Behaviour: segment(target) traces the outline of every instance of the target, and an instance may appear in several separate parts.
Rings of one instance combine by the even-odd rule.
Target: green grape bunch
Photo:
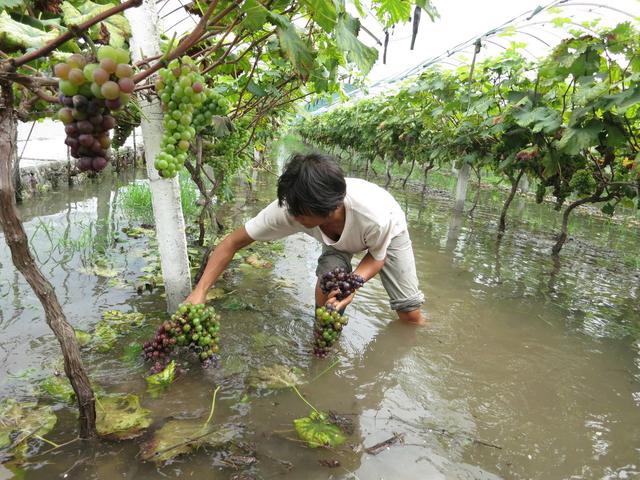
[[[143,352],[145,359],[155,362],[151,370],[156,373],[162,371],[169,362],[172,353],[175,347],[186,347],[192,352],[197,355],[204,367],[210,366],[219,349],[220,316],[216,313],[213,307],[208,307],[202,304],[194,305],[186,303],[180,305],[175,314],[158,328],[153,339],[143,343]]]
[[[328,354],[330,349],[340,336],[344,327],[348,322],[348,317],[339,313],[330,303],[316,309],[315,314],[314,338],[313,351],[314,355],[320,358],[325,358]]]
[[[187,55],[179,59],[172,60],[167,67],[159,71],[159,78],[156,82],[156,91],[160,98],[164,112],[164,118],[163,123],[164,129],[160,152],[155,159],[154,165],[160,176],[166,178],[173,178],[183,166],[187,158],[187,153],[196,134],[196,130],[193,125],[194,115],[196,111],[203,103],[208,94],[203,77],[199,72],[193,60]]]
[[[193,125],[196,131],[196,135],[206,131],[207,128],[211,126],[212,118],[215,116],[223,116],[227,115],[229,108],[229,104],[226,98],[220,93],[212,89],[208,89],[204,94],[204,100],[201,105],[197,108],[193,116]]]
[[[109,160],[108,150],[111,145],[109,131],[117,125],[112,112],[122,109],[129,101],[135,87],[133,79],[133,69],[129,63],[129,53],[125,50],[103,45],[97,51],[97,60],[81,54],[70,55],[65,62],[54,65],[54,74],[59,80],[59,100],[62,105],[57,114],[58,119],[64,123],[66,136],[65,143],[69,148],[71,156],[76,158],[79,170],[99,172],[105,168]]]

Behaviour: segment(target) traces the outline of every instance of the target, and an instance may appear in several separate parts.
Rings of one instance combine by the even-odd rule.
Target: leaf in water
[[[125,395],[113,395],[100,398],[96,397],[96,425],[99,435],[111,439],[130,439],[141,435],[146,428],[151,424],[150,411],[141,407],[138,396],[133,394]]]
[[[146,236],[152,237],[155,235],[155,231],[151,229],[140,227],[122,227],[122,232],[126,234],[128,237],[137,239]]]
[[[36,435],[43,436],[52,430],[56,423],[57,418],[53,411],[51,406],[36,406],[36,402],[27,402],[19,403],[14,399],[6,398],[0,404],[0,448],[5,448],[11,446],[17,447],[31,435]],[[15,438],[11,438],[15,434]]]
[[[143,348],[141,344],[137,342],[132,342],[125,346],[123,354],[121,358],[124,361],[131,364],[140,363],[142,360],[142,354]]]
[[[256,254],[252,254],[248,256],[244,259],[245,263],[257,268],[270,268],[273,266],[272,263],[266,260],[262,259]]]
[[[174,360],[170,360],[172,361],[160,372],[146,377],[147,386],[147,390],[154,399],[156,397],[175,380],[175,376],[176,364]]]
[[[251,309],[252,306],[244,302],[238,298],[234,297],[229,300],[222,305],[222,308],[226,310],[235,311]]]
[[[69,403],[75,399],[75,393],[67,377],[61,374],[57,375],[51,375],[45,378],[39,385],[40,389],[52,398]]]
[[[126,313],[116,310],[110,310],[103,313],[103,317],[96,325],[94,335],[94,342],[98,351],[105,352],[110,350],[114,345],[118,336],[126,334],[141,326],[144,321],[144,314],[137,312]]]
[[[250,386],[262,389],[276,389],[287,388],[293,385],[299,385],[305,382],[303,378],[302,373],[297,367],[290,367],[280,364],[275,364],[270,366],[263,366],[251,374],[248,379]]]
[[[231,354],[225,359],[221,362],[225,376],[234,375],[244,373],[247,369],[247,362],[245,358],[238,355]]]
[[[332,447],[338,446],[347,440],[340,428],[330,422],[327,414],[322,412],[312,411],[309,416],[296,419],[293,421],[295,429],[301,439],[305,441],[309,446],[313,448],[325,446]]]
[[[92,338],[91,334],[83,330],[78,329],[74,329],[76,339],[79,345],[80,346],[84,346],[90,343],[90,342]]]
[[[264,349],[276,347],[286,347],[287,343],[285,339],[278,335],[264,331],[260,331],[253,335],[252,336],[252,343],[254,349]]]
[[[149,441],[141,445],[140,455],[142,459],[162,463],[166,462],[180,455],[188,453],[202,446],[219,447],[231,441],[237,435],[237,429],[230,426],[217,427],[213,426],[204,426],[204,420],[179,420],[175,419],[167,422],[163,427],[156,431]]]
[[[206,299],[208,301],[216,300],[224,297],[225,293],[224,289],[220,288],[221,287],[217,287],[212,289],[211,289],[207,292]]]

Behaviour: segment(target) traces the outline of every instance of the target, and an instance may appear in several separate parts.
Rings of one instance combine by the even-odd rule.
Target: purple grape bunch
[[[336,296],[337,300],[342,300],[350,295],[364,285],[364,278],[357,274],[352,273],[341,267],[336,267],[336,268],[323,274],[320,279],[320,289],[326,294],[336,289],[340,290]]]
[[[103,45],[97,52],[97,63],[91,63],[90,58],[80,54],[73,54],[65,61],[54,66],[54,74],[59,80],[59,101],[62,106],[58,112],[57,118],[64,123],[66,136],[65,143],[69,148],[71,156],[77,159],[77,165],[80,171],[102,171],[109,161],[108,151],[111,144],[109,132],[117,123],[111,112],[122,108],[128,103],[135,86],[133,79],[133,69],[129,63],[129,55],[127,51]]]
[[[168,363],[175,347],[185,347],[198,356],[202,365],[206,367],[212,363],[215,355],[219,350],[219,341],[220,317],[213,308],[202,305],[182,304],[171,318],[163,323],[158,329],[153,339],[143,343],[144,356],[146,360],[155,361],[151,371],[155,373],[163,370]]]

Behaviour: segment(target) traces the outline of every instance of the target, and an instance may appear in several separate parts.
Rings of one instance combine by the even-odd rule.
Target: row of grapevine
[[[409,163],[421,165],[426,173],[436,165],[470,166],[476,170],[487,169],[509,180],[512,189],[501,218],[500,229],[504,231],[506,211],[521,177],[525,175],[537,184],[537,201],[542,202],[546,195],[553,195],[558,210],[564,208],[562,229],[552,253],[558,254],[566,240],[568,217],[575,208],[586,203],[599,203],[605,214],[613,214],[618,206],[640,208],[640,59],[640,30],[629,21],[608,29],[601,29],[597,35],[586,35],[576,32],[564,40],[545,58],[537,63],[527,60],[521,52],[523,45],[514,43],[506,51],[475,66],[473,78],[469,80],[469,67],[447,70],[434,66],[403,86],[397,93],[360,101],[307,120],[300,127],[301,134],[310,141],[345,150],[369,161],[374,158],[397,164]]]

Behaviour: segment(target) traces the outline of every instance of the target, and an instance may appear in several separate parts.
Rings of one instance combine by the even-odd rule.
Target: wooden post
[[[455,212],[462,212],[464,208],[470,174],[470,164],[465,164],[459,169],[457,178],[454,209]]]

